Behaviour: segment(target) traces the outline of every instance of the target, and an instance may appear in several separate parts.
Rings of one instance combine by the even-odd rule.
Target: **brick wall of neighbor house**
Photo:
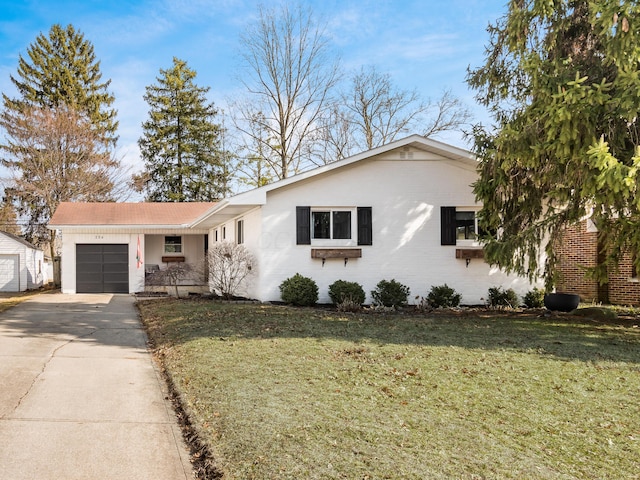
[[[632,278],[632,260],[631,255],[625,255],[617,270],[612,269],[608,272],[609,280],[608,284],[603,287],[599,287],[596,281],[586,278],[583,267],[593,267],[597,265],[598,259],[598,251],[597,232],[587,230],[587,222],[585,221],[579,224],[569,227],[565,231],[559,251],[560,257],[560,278],[557,284],[557,290],[579,294],[584,301],[600,301],[613,304],[626,305],[640,305],[640,283],[637,278]]]
[[[596,267],[598,258],[597,237],[597,232],[588,232],[585,221],[565,229],[558,252],[560,258],[559,279],[556,286],[558,292],[576,293],[580,295],[583,301],[597,301],[599,298],[597,282],[585,277],[584,267]]]
[[[630,254],[627,254],[620,263],[617,271],[609,271],[609,302],[613,304],[626,305],[640,305],[640,284],[637,278],[632,278],[632,259]]]

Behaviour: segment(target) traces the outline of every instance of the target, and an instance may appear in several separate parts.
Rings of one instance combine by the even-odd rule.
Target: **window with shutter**
[[[469,207],[455,207],[443,206],[441,209],[441,245],[473,245],[477,243],[479,229],[478,225],[477,210]]]
[[[351,247],[358,245],[372,245],[372,220],[371,207],[324,208],[320,207],[296,207],[296,244],[303,245]]]

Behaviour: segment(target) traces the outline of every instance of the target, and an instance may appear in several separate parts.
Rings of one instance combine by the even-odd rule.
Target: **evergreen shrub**
[[[316,304],[318,300],[318,287],[314,280],[296,273],[294,276],[287,279],[282,282],[279,287],[281,294],[282,301],[286,303],[298,306],[312,306]]]
[[[378,283],[375,290],[371,291],[371,295],[373,299],[374,304],[389,307],[399,307],[407,304],[407,299],[410,293],[410,289],[406,286],[392,278],[390,281],[382,280]]]
[[[459,306],[462,296],[446,284],[438,286],[432,286],[427,296],[427,301],[430,306],[437,308],[450,308]]]
[[[366,296],[362,286],[358,283],[341,280],[338,280],[329,286],[329,296],[333,304],[337,305],[346,301],[344,300],[349,300],[355,304],[362,305],[365,301]]]

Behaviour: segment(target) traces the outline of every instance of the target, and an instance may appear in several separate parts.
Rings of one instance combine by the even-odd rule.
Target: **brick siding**
[[[604,287],[598,285],[596,281],[585,277],[584,267],[596,267],[598,260],[598,247],[597,232],[587,232],[587,221],[577,224],[566,228],[557,251],[559,255],[559,280],[556,287],[557,291],[575,293],[579,294],[583,301],[591,302],[592,301],[623,305],[640,305],[640,283],[632,275],[632,260],[631,255],[625,255],[618,269],[610,269],[608,273],[609,281]]]
[[[580,223],[566,228],[560,242],[560,247],[557,251],[559,255],[560,275],[555,289],[560,292],[575,293],[580,295],[583,301],[599,301],[598,285],[596,281],[586,278],[584,268],[597,266],[598,252],[597,232],[587,232],[585,221]]]

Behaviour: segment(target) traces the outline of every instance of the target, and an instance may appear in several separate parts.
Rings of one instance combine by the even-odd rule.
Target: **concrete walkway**
[[[173,480],[194,478],[188,456],[175,416],[166,398],[165,387],[156,370],[146,346],[146,337],[139,322],[134,298],[127,295],[81,295],[41,294],[0,314],[0,477],[4,479],[74,480],[79,479]]]

